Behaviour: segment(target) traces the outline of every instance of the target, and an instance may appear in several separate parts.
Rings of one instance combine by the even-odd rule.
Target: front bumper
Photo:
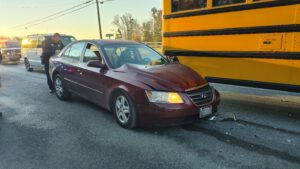
[[[184,102],[183,104],[157,104],[149,103],[143,106],[137,108],[139,113],[138,116],[139,122],[139,126],[144,127],[155,127],[170,126],[186,124],[195,122],[196,121],[200,120],[200,108],[203,107],[212,106],[212,111],[214,115],[218,110],[218,106],[220,102],[220,94],[216,90],[213,100],[209,103],[204,105],[198,106],[194,105],[187,96],[183,96]]]

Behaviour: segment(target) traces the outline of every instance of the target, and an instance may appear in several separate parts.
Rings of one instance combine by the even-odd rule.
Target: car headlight
[[[183,101],[179,93],[173,92],[166,92],[150,91],[146,91],[146,94],[150,102],[155,103],[167,103],[176,104],[183,103]]]

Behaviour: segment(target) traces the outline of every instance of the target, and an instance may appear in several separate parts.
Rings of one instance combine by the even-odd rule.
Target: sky
[[[59,32],[59,33],[72,35],[79,39],[92,39],[99,38],[99,33],[97,15],[96,4],[76,12],[42,24],[25,28],[27,26],[15,27],[50,15],[55,13],[72,7],[79,4],[88,1],[86,0],[0,0],[0,9],[1,13],[0,18],[0,36],[7,36],[11,37],[16,36],[25,36],[30,34]],[[147,20],[151,18],[150,12],[152,7],[160,9],[162,8],[162,0],[113,0],[100,5],[101,13],[101,19],[103,32],[103,36],[109,33],[113,33],[114,28],[112,22],[115,15],[121,15],[125,13],[130,13],[140,22]]]

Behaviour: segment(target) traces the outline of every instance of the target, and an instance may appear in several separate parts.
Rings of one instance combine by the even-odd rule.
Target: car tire
[[[54,88],[55,93],[58,99],[65,101],[70,99],[71,95],[71,94],[66,87],[60,75],[58,73],[54,78],[53,82]]]
[[[30,63],[26,57],[24,60],[25,67],[28,72],[32,72],[33,70],[33,69],[30,64]]]
[[[128,95],[127,93],[123,92],[118,92],[118,93],[114,95],[112,103],[112,110],[115,118],[117,122],[120,126],[124,128],[131,129],[135,128],[137,125],[137,113],[134,104],[132,100]]]

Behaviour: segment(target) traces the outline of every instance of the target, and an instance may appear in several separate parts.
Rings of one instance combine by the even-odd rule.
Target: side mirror
[[[106,64],[99,63],[101,62],[98,60],[91,60],[89,61],[88,61],[87,65],[88,67],[101,68],[107,68]]]
[[[169,56],[167,57],[170,63],[179,63],[179,60],[177,56]]]

